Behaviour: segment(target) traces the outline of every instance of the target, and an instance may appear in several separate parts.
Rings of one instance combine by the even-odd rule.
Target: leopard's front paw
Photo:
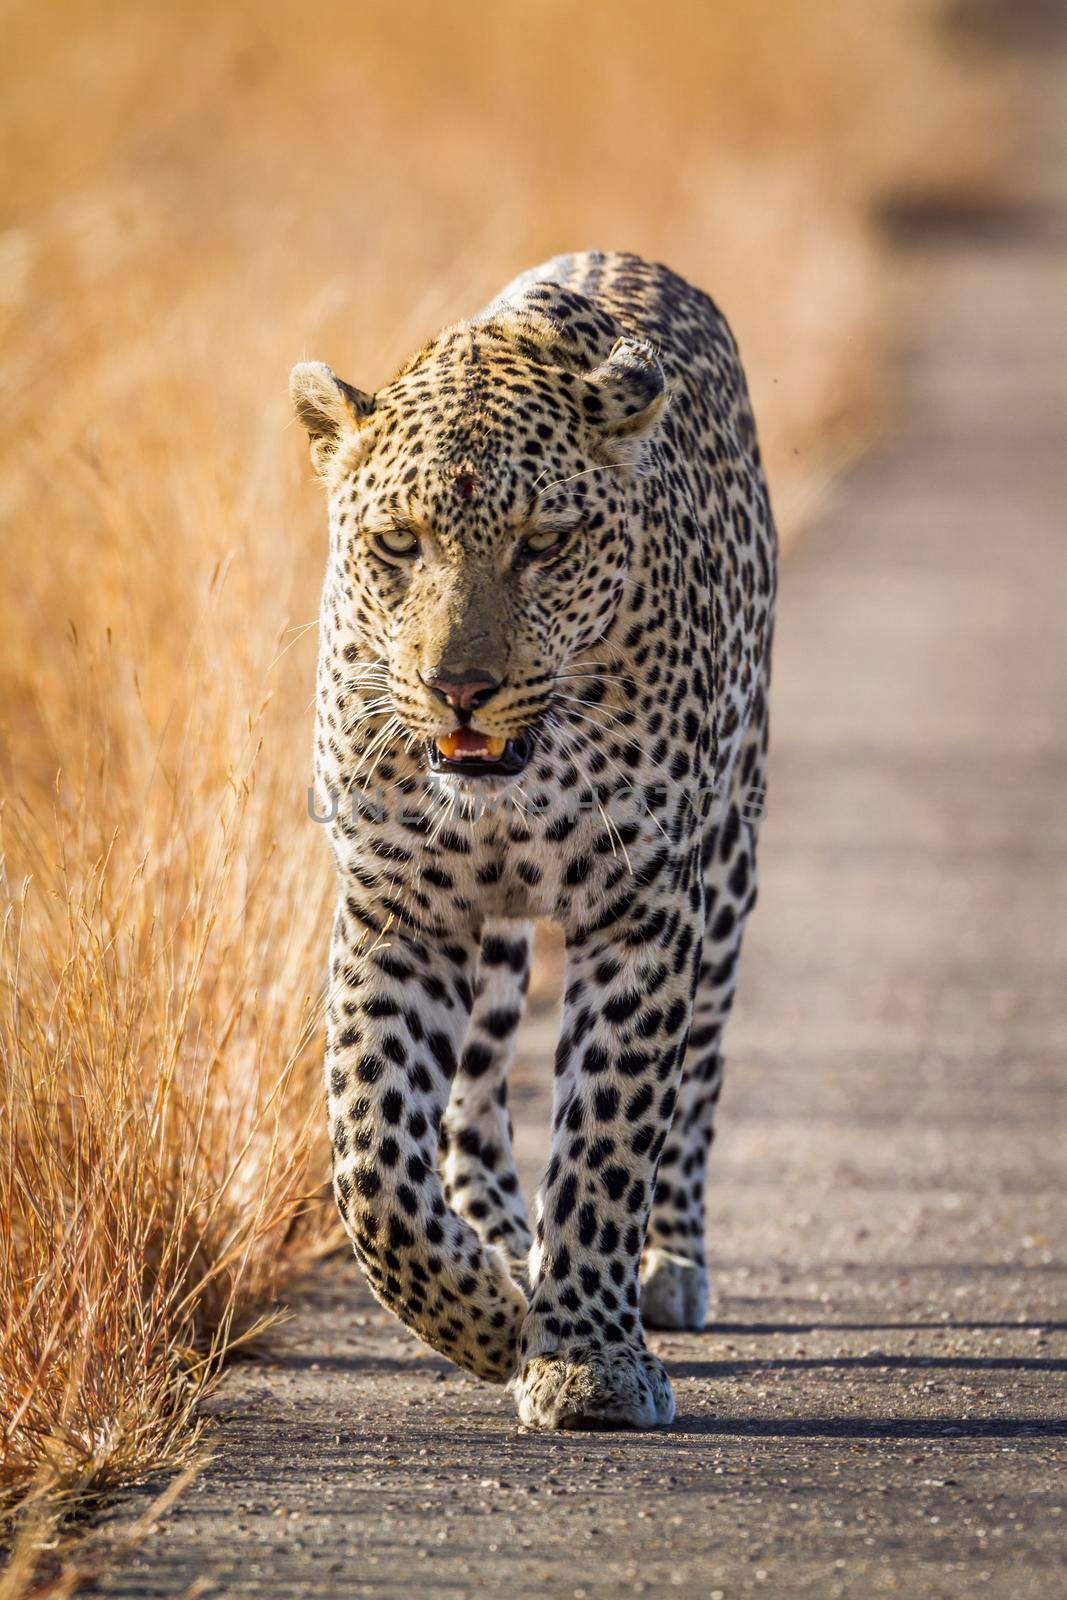
[[[709,1296],[708,1272],[704,1265],[658,1247],[648,1247],[643,1256],[640,1269],[642,1322],[648,1328],[701,1331],[707,1319]]]
[[[675,1415],[674,1393],[662,1363],[646,1349],[573,1346],[555,1353],[529,1357],[509,1386],[516,1399],[520,1418],[525,1424],[551,1429],[649,1428],[670,1423]]]

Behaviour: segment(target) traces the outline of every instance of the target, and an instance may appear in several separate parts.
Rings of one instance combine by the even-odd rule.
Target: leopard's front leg
[[[441,1131],[440,1165],[446,1197],[486,1243],[499,1245],[507,1254],[513,1276],[524,1282],[532,1241],[512,1148],[512,1126],[506,1100],[507,1082],[529,979],[531,928],[527,923],[488,921],[483,928],[470,1030],[453,1084]]]
[[[488,1245],[446,1203],[436,1165],[439,1127],[469,1020],[478,943],[474,935],[444,938],[394,930],[376,938],[351,897],[343,897],[334,925],[326,1066],[328,1111],[334,1162],[334,1190],[342,1217],[377,1298],[429,1344],[479,1376],[503,1383],[514,1371],[517,1339],[527,1304],[511,1279],[502,1253]]]
[[[532,1256],[533,1295],[520,1340],[520,1365],[513,1387],[522,1421],[548,1427],[648,1427],[672,1421],[675,1401],[663,1364],[646,1349],[640,1314],[638,1270],[660,1156],[670,1128],[690,1023],[695,969],[701,944],[700,893],[686,901],[684,888],[670,906],[644,903],[624,925],[569,946],[565,1014],[557,1064],[553,1148],[539,1202],[537,1238]]]

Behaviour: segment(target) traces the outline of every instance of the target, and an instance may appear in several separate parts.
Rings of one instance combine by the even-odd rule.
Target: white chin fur
[[[465,777],[459,773],[449,771],[433,773],[435,786],[444,794],[467,807],[487,804],[502,796],[522,778],[522,773],[497,776]]]

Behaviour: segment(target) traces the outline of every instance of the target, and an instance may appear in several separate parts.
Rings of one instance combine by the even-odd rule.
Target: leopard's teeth
[[[480,742],[481,748],[471,748],[471,735],[462,730],[455,730],[448,734],[437,738],[435,742],[443,758],[452,761],[465,758],[497,760],[504,754],[507,741],[503,738],[492,736],[474,735]]]

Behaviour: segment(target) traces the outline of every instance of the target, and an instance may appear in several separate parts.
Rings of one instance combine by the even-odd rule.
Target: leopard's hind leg
[[[744,925],[756,899],[756,839],[766,782],[766,694],[759,692],[735,770],[728,804],[721,819],[712,819],[704,839],[705,929],[693,1019],[672,1126],[661,1158],[640,1271],[642,1319],[648,1328],[699,1329],[704,1326],[710,1298],[705,1252],[705,1187],[716,1112],[723,1081],[722,1035],[731,1010]]]

